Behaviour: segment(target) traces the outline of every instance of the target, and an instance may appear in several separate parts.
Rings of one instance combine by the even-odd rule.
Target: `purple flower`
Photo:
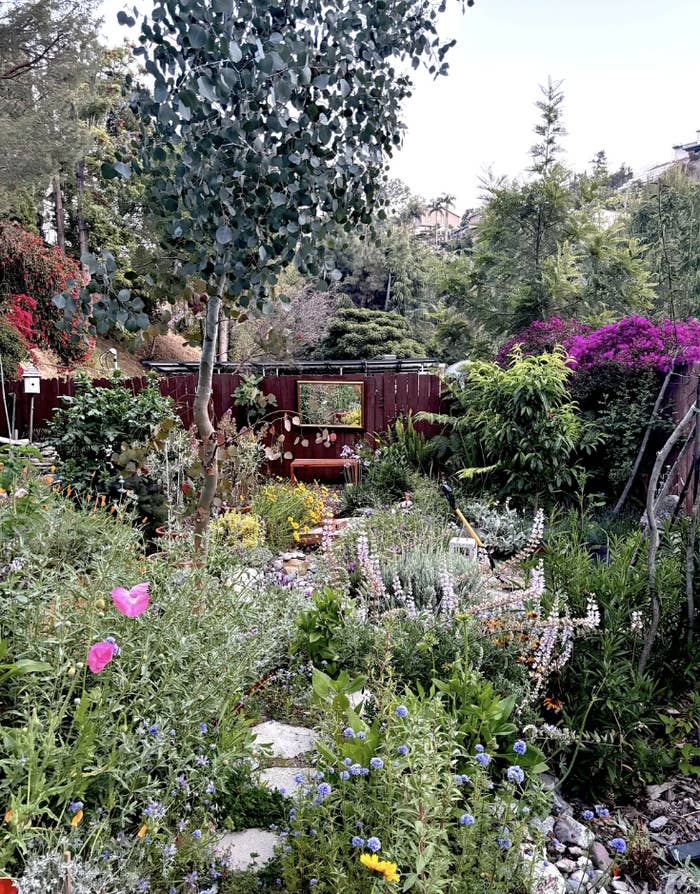
[[[381,843],[378,838],[373,836],[367,839],[367,848],[374,853],[378,852],[381,848]]]
[[[602,805],[598,804],[594,805],[594,809],[597,816],[601,818],[605,818],[609,817],[609,810]]]
[[[159,734],[159,725],[157,724],[152,724],[148,729],[149,734],[153,736],[158,736]]]
[[[353,762],[352,761],[349,757],[345,757],[343,761],[343,764],[347,767],[351,766]]]
[[[193,830],[193,837],[196,839],[200,839],[202,835],[202,833],[201,829],[196,828],[198,829]]]
[[[350,774],[354,776],[358,776],[362,775],[362,769],[361,765],[356,763],[350,766]]]
[[[398,755],[405,756],[409,753],[409,747],[405,744],[398,746],[396,750]]]
[[[69,806],[69,811],[74,814],[83,809],[84,805],[83,801],[77,800],[78,801],[71,802]]]
[[[162,819],[166,814],[165,808],[160,802],[150,802],[144,810],[145,817],[146,816],[153,819]]]
[[[482,754],[485,750],[483,745],[479,744],[478,743],[475,747],[475,753],[480,754]]]
[[[354,732],[350,727],[346,727],[343,731],[342,735],[346,738],[354,738],[355,735]]]
[[[209,764],[209,760],[206,756],[202,755],[198,755],[196,759],[196,764],[199,766],[206,766]]]
[[[344,770],[339,773],[339,778],[344,781],[348,781],[350,778],[350,773],[346,770]]]
[[[364,846],[365,842],[364,838],[357,836],[353,836],[351,840],[351,845],[354,847],[360,847],[360,848]]]
[[[404,705],[400,705],[396,708],[395,713],[398,718],[404,718],[408,716],[408,709]]]
[[[491,761],[491,756],[484,752],[476,754],[475,760],[482,766],[485,767],[489,765]]]
[[[593,819],[594,817],[594,813],[590,810],[587,810],[583,811],[582,816],[585,821],[589,821]]]
[[[621,854],[625,853],[627,846],[625,840],[621,838],[614,838],[609,842],[609,846],[618,853]]]
[[[460,825],[465,826],[471,826],[475,824],[475,819],[472,814],[465,813],[460,816],[459,821]]]
[[[513,747],[513,751],[517,754],[522,756],[526,753],[527,749],[526,741],[519,740],[514,743]]]
[[[509,781],[518,784],[522,784],[525,778],[525,774],[523,770],[518,765],[514,765],[509,767],[507,771],[507,777]]]
[[[317,794],[322,797],[328,797],[331,793],[331,787],[328,783],[324,782],[317,786]]]
[[[357,738],[363,741],[366,737],[366,733],[364,730],[360,730],[357,734]]]
[[[378,770],[383,768],[384,764],[381,758],[377,757],[373,757],[370,761],[370,767],[374,770]]]
[[[208,726],[206,722],[203,722],[199,724],[199,731],[204,734],[208,732]]]

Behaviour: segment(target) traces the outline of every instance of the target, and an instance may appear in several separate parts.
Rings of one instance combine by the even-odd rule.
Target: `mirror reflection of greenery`
[[[327,382],[299,382],[299,412],[303,424],[327,426],[349,426],[360,427],[362,423],[362,383]]]

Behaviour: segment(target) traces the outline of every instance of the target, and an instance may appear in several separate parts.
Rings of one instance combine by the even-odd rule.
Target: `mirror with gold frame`
[[[296,384],[297,390],[297,412],[301,427],[344,429],[364,429],[364,383],[357,381],[308,381],[298,380]]]

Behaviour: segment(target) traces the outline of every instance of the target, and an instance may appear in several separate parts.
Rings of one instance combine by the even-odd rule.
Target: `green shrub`
[[[469,364],[467,374],[463,379],[447,382],[454,409],[449,417],[421,414],[419,418],[450,423],[455,433],[448,446],[459,451],[447,457],[447,462],[462,479],[492,482],[503,496],[512,496],[523,502],[535,502],[543,497],[550,500],[577,491],[582,470],[579,460],[596,439],[590,426],[581,420],[577,406],[572,400],[566,387],[570,372],[563,352],[523,357],[516,351],[508,368],[504,369],[494,363],[475,361]]]
[[[0,319],[0,358],[2,359],[3,373],[6,381],[15,381],[18,377],[18,366],[27,358],[28,349],[25,341],[15,327],[6,321]]]
[[[386,354],[394,354],[399,357],[425,357],[425,349],[414,339],[411,326],[406,318],[397,313],[361,308],[340,309],[333,317],[324,340],[319,346],[316,352],[321,359],[371,359]]]
[[[356,450],[361,462],[361,482],[357,485],[347,485],[344,489],[342,497],[341,510],[343,514],[352,514],[360,508],[384,506],[403,499],[406,492],[410,491],[413,478],[406,458],[398,445],[381,446],[375,450],[359,444]]]
[[[660,714],[666,704],[679,704],[700,673],[700,656],[696,646],[690,651],[684,641],[685,595],[682,556],[682,538],[677,534],[664,537],[658,563],[658,586],[663,609],[656,645],[644,675],[637,672],[637,664],[648,624],[649,607],[647,585],[646,545],[639,529],[623,535],[611,535],[607,563],[591,557],[585,525],[574,515],[547,538],[544,562],[550,589],[566,597],[573,610],[583,611],[590,593],[594,593],[601,613],[599,634],[578,642],[570,662],[562,671],[560,682],[564,724],[583,737],[570,776],[570,785],[578,791],[603,795],[611,790],[632,792],[640,784],[659,780],[674,762],[673,748],[665,739]]]

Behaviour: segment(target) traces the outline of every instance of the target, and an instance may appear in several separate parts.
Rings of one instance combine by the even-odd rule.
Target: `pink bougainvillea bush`
[[[615,364],[634,369],[653,369],[659,372],[667,372],[674,359],[678,362],[700,362],[700,321],[690,318],[684,321],[664,320],[656,324],[640,316],[632,316],[569,339],[565,344],[575,362],[576,370],[582,371],[608,364]]]
[[[666,372],[673,362],[700,362],[700,321],[693,318],[679,321],[663,320],[656,323],[636,314],[595,329],[576,320],[563,320],[555,316],[545,321],[536,321],[508,340],[498,351],[496,363],[507,367],[512,350],[519,345],[523,356],[551,352],[556,345],[563,345],[572,357],[574,367],[578,372],[612,364],[632,369],[652,369],[658,372]]]

